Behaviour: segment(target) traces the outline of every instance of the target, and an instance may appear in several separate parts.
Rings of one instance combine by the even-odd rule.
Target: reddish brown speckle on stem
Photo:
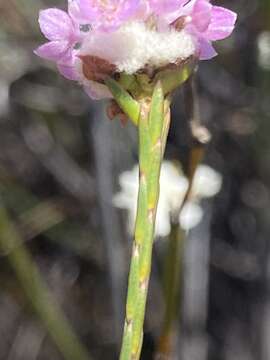
[[[128,319],[127,317],[126,322],[126,326],[127,332],[132,332],[132,326],[133,322],[132,319]]]
[[[140,286],[140,290],[144,292],[147,290],[148,286],[148,278],[143,280],[142,280],[139,285]]]
[[[154,209],[149,209],[148,212],[148,219],[151,224],[154,222],[154,217],[155,213]]]
[[[133,247],[133,256],[136,258],[138,258],[140,253],[140,245],[136,243],[135,243]]]

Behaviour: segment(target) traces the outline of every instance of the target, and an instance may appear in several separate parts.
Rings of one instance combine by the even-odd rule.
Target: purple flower
[[[115,30],[120,27],[122,23],[129,20],[134,16],[136,16],[136,12],[139,11],[142,1],[140,0],[106,0],[108,1],[100,0],[78,0],[80,11],[84,18],[85,22],[89,22],[93,28],[105,31],[111,31]]]
[[[84,23],[83,19],[83,15],[81,12],[79,4],[79,0],[68,0],[68,12],[69,16],[73,19],[73,22],[78,24],[82,24]]]
[[[148,0],[150,7],[153,12],[158,15],[162,15],[173,12],[177,10],[181,9],[182,6],[186,4],[189,0]]]
[[[49,41],[36,49],[35,54],[43,58],[54,61],[57,63],[59,71],[67,78],[73,80],[77,79],[74,69],[74,65],[76,53],[75,45],[81,40],[81,35],[79,29],[79,25],[74,21],[70,15],[59,9],[52,8],[40,11],[39,20],[40,27],[42,32]]]
[[[198,41],[199,60],[205,60],[210,59],[217,55],[215,50],[212,45],[212,41],[221,40],[230,36],[234,28],[237,17],[237,14],[225,8],[211,5],[210,0],[192,0],[173,14],[169,14],[167,21],[172,23],[178,19],[182,19],[186,30],[192,34]]]
[[[35,50],[36,54],[41,57],[56,62],[58,69],[63,76],[69,79],[78,81],[84,88],[90,97],[95,98],[111,97],[111,95],[103,80],[96,68],[96,64],[91,64],[86,76],[85,65],[82,61],[83,56],[99,60],[100,65],[104,62],[116,69],[111,73],[118,72],[134,73],[149,65],[155,68],[194,56],[202,60],[213,58],[217,54],[212,45],[213,41],[224,39],[230,35],[234,28],[237,15],[233,12],[224,8],[212,5],[209,0],[68,0],[68,13],[59,9],[53,8],[41,11],[39,17],[39,23],[42,32],[49,41]]]

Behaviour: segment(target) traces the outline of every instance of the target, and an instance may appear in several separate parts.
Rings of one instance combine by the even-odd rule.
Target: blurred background
[[[43,40],[38,28],[37,18],[39,9],[54,6],[64,7],[64,0],[0,0],[0,285],[0,360],[52,360],[71,359],[71,351],[58,351],[66,347],[78,347],[78,360],[87,358],[81,354],[87,349],[90,359],[117,359],[122,329],[127,278],[132,239],[127,231],[127,211],[114,208],[112,199],[119,190],[119,174],[130,169],[137,163],[136,130],[130,125],[123,127],[119,121],[109,121],[105,116],[106,103],[90,101],[80,87],[58,75],[53,65],[36,57],[32,50]],[[239,13],[238,25],[232,37],[218,44],[219,57],[201,64],[196,79],[202,121],[210,129],[213,139],[206,151],[204,162],[221,174],[223,181],[221,190],[215,197],[202,202],[203,218],[199,225],[191,230],[185,243],[179,310],[177,344],[172,359],[197,360],[270,360],[270,354],[270,138],[270,0],[215,1]],[[155,241],[153,266],[145,328],[145,337],[142,359],[154,359],[154,349],[160,334],[164,312],[164,298],[162,288],[162,271],[168,238],[159,238]],[[185,172],[191,147],[182,90],[175,95],[172,126],[165,158],[181,162]],[[54,335],[58,330],[63,336]]]

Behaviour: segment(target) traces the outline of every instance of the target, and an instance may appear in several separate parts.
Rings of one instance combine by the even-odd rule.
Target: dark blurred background
[[[109,121],[105,115],[105,103],[91,101],[77,84],[68,81],[57,74],[53,65],[34,56],[33,49],[43,40],[38,28],[37,18],[39,9],[51,6],[64,6],[64,0],[0,0],[0,202],[6,218],[0,222],[0,233],[2,245],[0,267],[0,360],[59,360],[63,358],[48,333],[47,327],[33,309],[21,280],[15,272],[12,254],[17,243],[9,249],[3,229],[10,226],[29,254],[56,302],[66,315],[73,329],[89,352],[92,359],[117,359],[124,315],[124,306],[131,241],[126,229],[127,213],[112,206],[112,197],[119,189],[118,175],[137,163],[136,130],[130,125],[124,127],[117,121]],[[206,152],[204,161],[223,175],[223,186],[219,194],[211,201],[203,201],[205,215],[201,224],[190,232],[185,247],[179,339],[179,346],[173,359],[196,360],[270,360],[270,187],[270,0],[265,0],[216,1],[240,14],[234,35],[218,45],[219,56],[211,61],[201,63],[196,79],[202,121],[212,131],[213,139]],[[153,268],[145,327],[146,332],[142,359],[151,359],[160,330],[164,309],[164,301],[161,289],[161,268],[167,239],[159,239],[155,242]],[[166,157],[186,164],[191,142],[187,132],[187,117],[183,104],[183,95],[181,91],[175,95],[172,124]]]

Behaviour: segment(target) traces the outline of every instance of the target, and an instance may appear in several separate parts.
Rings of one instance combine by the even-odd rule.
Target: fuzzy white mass
[[[149,29],[144,22],[132,22],[123,26],[117,31],[109,33],[91,32],[84,39],[80,53],[83,55],[88,55],[97,56],[106,60],[115,65],[119,72],[125,72],[128,74],[132,74],[148,65],[156,67],[164,66],[170,63],[175,63],[179,60],[184,60],[193,55],[196,51],[196,46],[192,37],[183,30],[179,32],[173,29],[162,32],[159,32]]]

